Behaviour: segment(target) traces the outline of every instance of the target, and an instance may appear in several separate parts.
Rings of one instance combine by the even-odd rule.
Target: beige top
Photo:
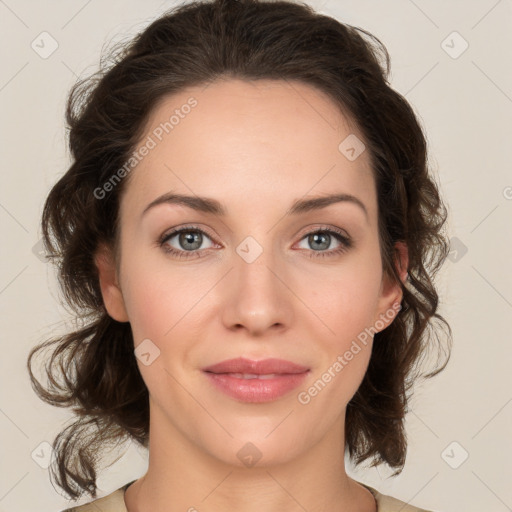
[[[128,512],[125,505],[124,498],[124,493],[126,489],[134,480],[106,496],[84,505],[64,510],[63,512]],[[432,512],[409,505],[404,502],[389,496],[380,493],[374,489],[360,482],[358,482],[372,493],[376,500],[378,512]]]

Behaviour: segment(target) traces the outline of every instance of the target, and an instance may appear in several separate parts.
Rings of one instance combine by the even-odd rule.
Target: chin
[[[301,444],[288,432],[284,429],[280,434],[275,431],[267,436],[267,430],[254,429],[254,425],[244,431],[238,431],[228,430],[233,437],[226,438],[227,434],[217,438],[208,440],[202,449],[207,451],[216,459],[227,465],[242,468],[266,468],[288,463],[298,456]]]

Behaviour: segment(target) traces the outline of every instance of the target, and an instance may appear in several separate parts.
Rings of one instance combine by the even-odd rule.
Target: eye
[[[353,246],[352,240],[345,234],[341,231],[330,228],[331,229],[325,229],[321,228],[314,231],[309,232],[303,239],[309,247],[313,248],[309,256],[313,258],[318,257],[324,257],[335,256],[347,251]],[[329,248],[334,239],[338,243],[338,247],[327,251],[323,250]]]
[[[174,230],[164,234],[162,238],[159,241],[160,246],[168,253],[179,258],[201,257],[202,255],[199,249],[208,249],[213,247],[213,243],[206,247],[202,247],[205,240],[211,240],[210,236],[205,231],[193,226],[192,226]]]
[[[205,256],[214,245],[211,241],[212,237],[203,230],[195,226],[186,226],[179,229],[175,229],[166,233],[159,239],[158,243],[165,252],[177,258],[196,258]],[[305,247],[309,252],[308,256],[312,258],[319,257],[333,257],[349,250],[353,245],[352,240],[343,231],[330,228],[320,228],[308,233],[302,238],[309,247]],[[333,241],[339,245],[333,249],[327,250],[331,245]],[[203,242],[210,240],[210,245],[204,247]]]

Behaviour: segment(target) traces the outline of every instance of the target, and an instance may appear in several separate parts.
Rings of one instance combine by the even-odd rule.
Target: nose
[[[263,336],[266,332],[284,330],[290,327],[293,320],[293,295],[287,275],[282,265],[278,266],[270,250],[264,250],[255,261],[249,262],[241,256],[234,254],[234,265],[224,286],[225,300],[222,313],[222,321],[226,328],[232,331],[244,330],[253,336]]]

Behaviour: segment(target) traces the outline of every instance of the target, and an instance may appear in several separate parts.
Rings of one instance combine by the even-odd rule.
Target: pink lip
[[[310,369],[303,366],[286,360],[273,358],[256,361],[241,357],[233,359],[226,360],[208,367],[203,368],[203,371],[215,373],[249,373],[261,375],[266,374],[294,374],[306,372]]]
[[[238,358],[221,362],[203,369],[212,384],[229,396],[240,401],[258,403],[272,401],[284,395],[301,384],[309,371],[306,367],[282,359],[269,359],[258,361],[254,361],[243,358]],[[263,379],[257,378],[245,379],[240,376],[231,375],[240,373],[260,375],[276,374],[275,377]]]

